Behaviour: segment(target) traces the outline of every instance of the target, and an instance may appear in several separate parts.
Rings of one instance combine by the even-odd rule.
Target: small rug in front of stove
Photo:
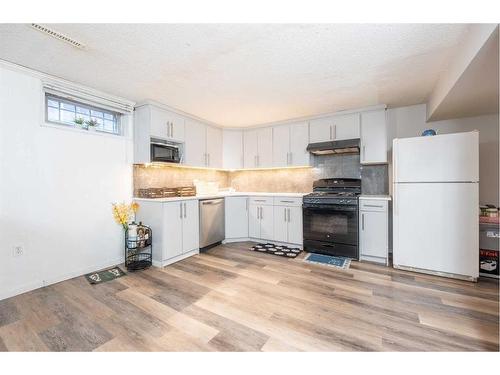
[[[302,250],[298,248],[292,248],[287,246],[277,245],[269,243],[264,244],[259,244],[251,247],[250,250],[255,251],[272,254],[274,255],[281,256],[289,258],[295,258],[300,254]]]
[[[348,269],[350,265],[351,260],[349,258],[319,254],[313,253],[309,253],[304,259],[305,262],[320,264],[341,269]]]

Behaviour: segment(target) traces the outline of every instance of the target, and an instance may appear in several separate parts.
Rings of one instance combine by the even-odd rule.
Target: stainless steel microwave
[[[181,145],[179,144],[169,142],[161,139],[151,138],[150,147],[150,154],[151,162],[161,162],[180,163],[181,159]]]

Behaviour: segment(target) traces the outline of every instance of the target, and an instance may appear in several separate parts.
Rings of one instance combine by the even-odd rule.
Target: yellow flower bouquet
[[[127,204],[123,202],[121,203],[113,203],[112,206],[113,217],[117,223],[123,226],[124,230],[128,230],[128,224],[133,213],[134,217],[140,207],[138,203],[134,202],[130,204]]]

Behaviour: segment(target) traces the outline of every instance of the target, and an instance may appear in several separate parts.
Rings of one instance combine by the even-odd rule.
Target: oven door
[[[303,230],[304,240],[309,240],[333,243],[357,246],[358,242],[358,207],[345,205],[310,205],[304,204],[303,209]]]
[[[179,151],[177,147],[161,143],[151,142],[150,146],[151,158],[151,162],[165,162],[178,163],[180,162]]]

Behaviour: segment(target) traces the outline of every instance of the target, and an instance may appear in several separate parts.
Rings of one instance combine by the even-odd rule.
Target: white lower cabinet
[[[274,232],[274,218],[273,206],[265,203],[267,202],[260,203],[258,198],[253,200],[250,197],[249,212],[249,237],[252,238],[267,240],[273,240]]]
[[[359,238],[360,252],[360,260],[382,263],[388,265],[388,201],[384,200],[366,199],[360,198],[359,202],[360,204],[359,226],[360,230]]]
[[[225,197],[225,239],[232,239],[245,238],[249,237],[249,214],[248,197]]]
[[[137,214],[137,220],[142,222],[152,228],[153,236],[153,261],[156,266],[163,266],[181,259],[195,253],[199,248],[199,215],[198,200],[180,200],[182,201],[162,202],[139,201],[141,207]]]
[[[302,219],[302,207],[290,206],[274,206],[274,241],[280,242],[291,243],[301,245],[303,244],[303,239],[302,232],[303,234]]]

